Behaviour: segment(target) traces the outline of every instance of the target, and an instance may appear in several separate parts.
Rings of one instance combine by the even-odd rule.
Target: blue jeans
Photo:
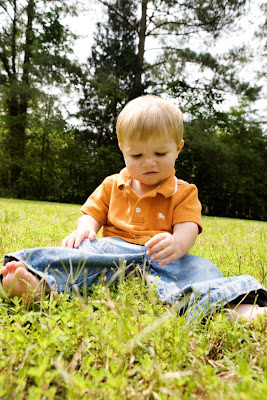
[[[72,249],[60,247],[26,249],[5,255],[4,264],[14,259],[23,262],[29,270],[41,278],[43,278],[52,289],[56,288],[58,292],[70,291],[74,289],[82,291],[85,286],[89,288],[98,283],[100,278],[104,276],[107,282],[118,280],[118,269],[122,262],[126,265],[126,275],[135,270],[135,268],[146,269],[146,280],[154,284],[160,300],[172,304],[176,301],[180,301],[184,308],[191,307],[187,314],[189,319],[195,314],[208,315],[213,309],[217,309],[230,302],[238,303],[243,300],[247,303],[257,303],[262,306],[267,305],[267,289],[252,277],[248,275],[224,278],[219,269],[211,262],[203,258],[187,254],[183,257],[165,266],[159,266],[157,261],[151,261],[150,257],[146,255],[146,250],[144,246],[132,244],[118,238],[101,238],[91,242],[86,238],[77,249]]]

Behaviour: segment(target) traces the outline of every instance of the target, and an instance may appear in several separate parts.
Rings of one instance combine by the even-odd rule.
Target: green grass
[[[0,298],[0,399],[157,399],[230,399],[267,399],[267,344],[266,331],[263,322],[250,323],[240,321],[230,322],[222,311],[205,321],[187,322],[184,316],[179,317],[173,308],[159,302],[153,290],[144,285],[141,279],[135,278],[120,283],[117,287],[109,287],[104,284],[96,287],[89,298],[77,297],[70,300],[67,295],[54,294],[31,305],[24,303],[20,300]],[[225,275],[251,274],[266,285],[266,263],[267,225],[262,222],[205,217],[203,233],[192,250],[193,253],[210,259],[219,266]],[[80,215],[79,207],[75,205],[0,199],[0,256],[1,262],[5,253],[22,248],[59,245],[63,237],[75,229],[77,220]]]

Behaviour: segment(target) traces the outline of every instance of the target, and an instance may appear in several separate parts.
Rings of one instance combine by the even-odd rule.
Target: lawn
[[[153,289],[144,286],[142,276],[120,282],[117,286],[97,285],[88,298],[77,296],[71,299],[65,294],[59,295],[55,293],[30,305],[18,299],[6,299],[3,292],[0,298],[0,399],[141,399],[217,399],[267,399],[267,332],[263,322],[250,323],[239,320],[231,323],[222,311],[204,321],[198,320],[189,323],[184,316],[178,316],[174,309],[158,301]],[[209,259],[219,266],[225,275],[251,274],[267,286],[266,248],[267,244],[267,224],[263,222],[204,217],[204,230],[191,252]],[[77,219],[80,215],[79,206],[53,203],[0,199],[0,258],[2,263],[4,254],[21,248],[59,245],[62,239],[76,227]]]

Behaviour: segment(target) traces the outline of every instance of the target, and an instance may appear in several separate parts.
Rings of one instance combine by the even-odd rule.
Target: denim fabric
[[[122,261],[127,265],[126,276],[139,265],[142,270],[144,265],[147,270],[146,280],[155,284],[159,299],[170,304],[180,300],[183,308],[191,307],[187,315],[189,319],[197,314],[208,315],[213,309],[217,309],[231,301],[238,303],[245,298],[245,302],[256,303],[267,306],[267,289],[249,275],[225,278],[217,267],[211,262],[203,258],[191,255],[187,255],[165,266],[159,266],[157,261],[151,261],[150,257],[146,255],[146,250],[144,246],[132,244],[118,238],[101,238],[91,242],[87,239],[83,241],[78,249],[73,249],[57,247],[26,249],[6,255],[4,259],[4,265],[9,261],[16,259],[23,262],[29,270],[45,280],[49,286],[59,292],[72,291],[73,287],[82,291],[86,285],[87,289],[98,283],[101,276],[105,278],[107,282],[118,279],[116,273]]]

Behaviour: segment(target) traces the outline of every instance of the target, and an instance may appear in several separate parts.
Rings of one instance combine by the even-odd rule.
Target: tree
[[[84,146],[89,152],[90,157],[98,167],[94,168],[95,180],[96,185],[100,183],[109,172],[109,174],[117,172],[123,165],[122,157],[118,148],[115,127],[116,118],[119,112],[126,101],[132,98],[133,85],[137,71],[138,65],[138,57],[136,53],[136,37],[131,25],[136,24],[135,15],[137,5],[136,2],[125,0],[120,0],[116,2],[116,9],[107,9],[107,15],[108,19],[107,23],[99,23],[97,27],[97,31],[94,44],[91,50],[91,55],[88,60],[88,75],[85,79],[83,89],[84,96],[80,101],[81,110],[80,114],[83,119],[85,127],[84,132],[80,134],[80,139],[84,141]],[[117,14],[118,12],[125,17],[122,19],[118,18]]]
[[[180,177],[196,184],[199,190],[199,196],[203,206],[203,212],[210,215],[267,220],[267,214],[267,181],[266,168],[267,152],[266,137],[254,113],[246,103],[240,107],[232,109],[226,113],[220,113],[214,118],[199,117],[185,124],[185,145],[177,164],[177,169]]]
[[[261,116],[261,120],[264,125],[265,123],[265,133],[266,131],[266,126],[267,120],[266,113],[267,109],[266,104],[266,94],[267,86],[266,82],[267,72],[267,18],[267,3],[262,3],[260,7],[263,13],[264,19],[263,23],[259,25],[257,31],[256,29],[255,35],[258,41],[254,47],[256,54],[255,60],[257,65],[259,65],[259,69],[257,79],[263,83],[262,97],[263,97],[265,111],[264,109],[264,115]]]
[[[27,131],[29,116],[42,97],[41,93],[47,91],[49,88],[59,86],[61,90],[67,90],[72,83],[76,82],[81,73],[79,66],[70,60],[66,54],[71,52],[70,47],[71,34],[61,21],[61,17],[74,10],[66,3],[58,1],[30,0],[19,2],[15,0],[1,0],[0,5],[0,17],[2,22],[0,32],[0,84],[2,91],[1,103],[4,111],[1,117],[4,128],[3,144],[5,148],[6,160],[6,180],[5,185],[12,187],[22,175],[27,141]]]
[[[174,98],[179,98],[179,104],[184,111],[190,112],[192,118],[198,118],[205,114],[212,116],[216,115],[216,105],[221,103],[226,89],[254,99],[260,89],[239,81],[234,72],[237,54],[233,51],[223,63],[207,52],[197,51],[188,47],[195,35],[202,35],[201,47],[205,40],[215,40],[223,29],[229,28],[233,22],[243,11],[246,0],[215,1],[205,0],[195,0],[184,2],[169,0],[96,0],[103,5],[107,18],[98,24],[90,57],[88,59],[88,74],[84,82],[83,89],[84,96],[80,103],[86,134],[83,135],[85,146],[90,149],[90,157],[103,166],[97,173],[96,179],[98,183],[108,174],[115,172],[123,165],[122,158],[118,149],[115,128],[116,117],[127,101],[145,93],[169,95]],[[152,40],[158,47],[153,57],[149,57],[148,42]],[[194,67],[194,77],[189,71]]]
[[[126,27],[135,37],[136,48],[135,52],[137,56],[133,87],[131,91],[131,98],[141,95],[146,91],[161,93],[166,91],[172,96],[179,97],[180,105],[185,109],[192,112],[214,109],[215,105],[222,102],[225,90],[230,90],[240,95],[241,94],[253,99],[257,96],[259,89],[239,80],[235,74],[236,62],[241,60],[240,51],[232,51],[230,55],[218,58],[207,51],[196,49],[196,40],[199,48],[209,48],[211,41],[217,39],[224,30],[230,28],[233,23],[244,11],[246,0],[218,0],[214,1],[206,0],[195,0],[184,2],[169,0],[132,0],[127,3],[132,4],[129,15],[125,15],[121,1],[114,1],[98,0],[108,11],[109,19],[112,14],[119,23]],[[154,51],[154,57],[146,56],[153,50],[148,46],[148,41],[157,47]],[[101,25],[107,28],[112,29],[112,24]],[[114,29],[112,38],[116,39],[116,33]],[[142,12],[138,19],[138,11]]]

